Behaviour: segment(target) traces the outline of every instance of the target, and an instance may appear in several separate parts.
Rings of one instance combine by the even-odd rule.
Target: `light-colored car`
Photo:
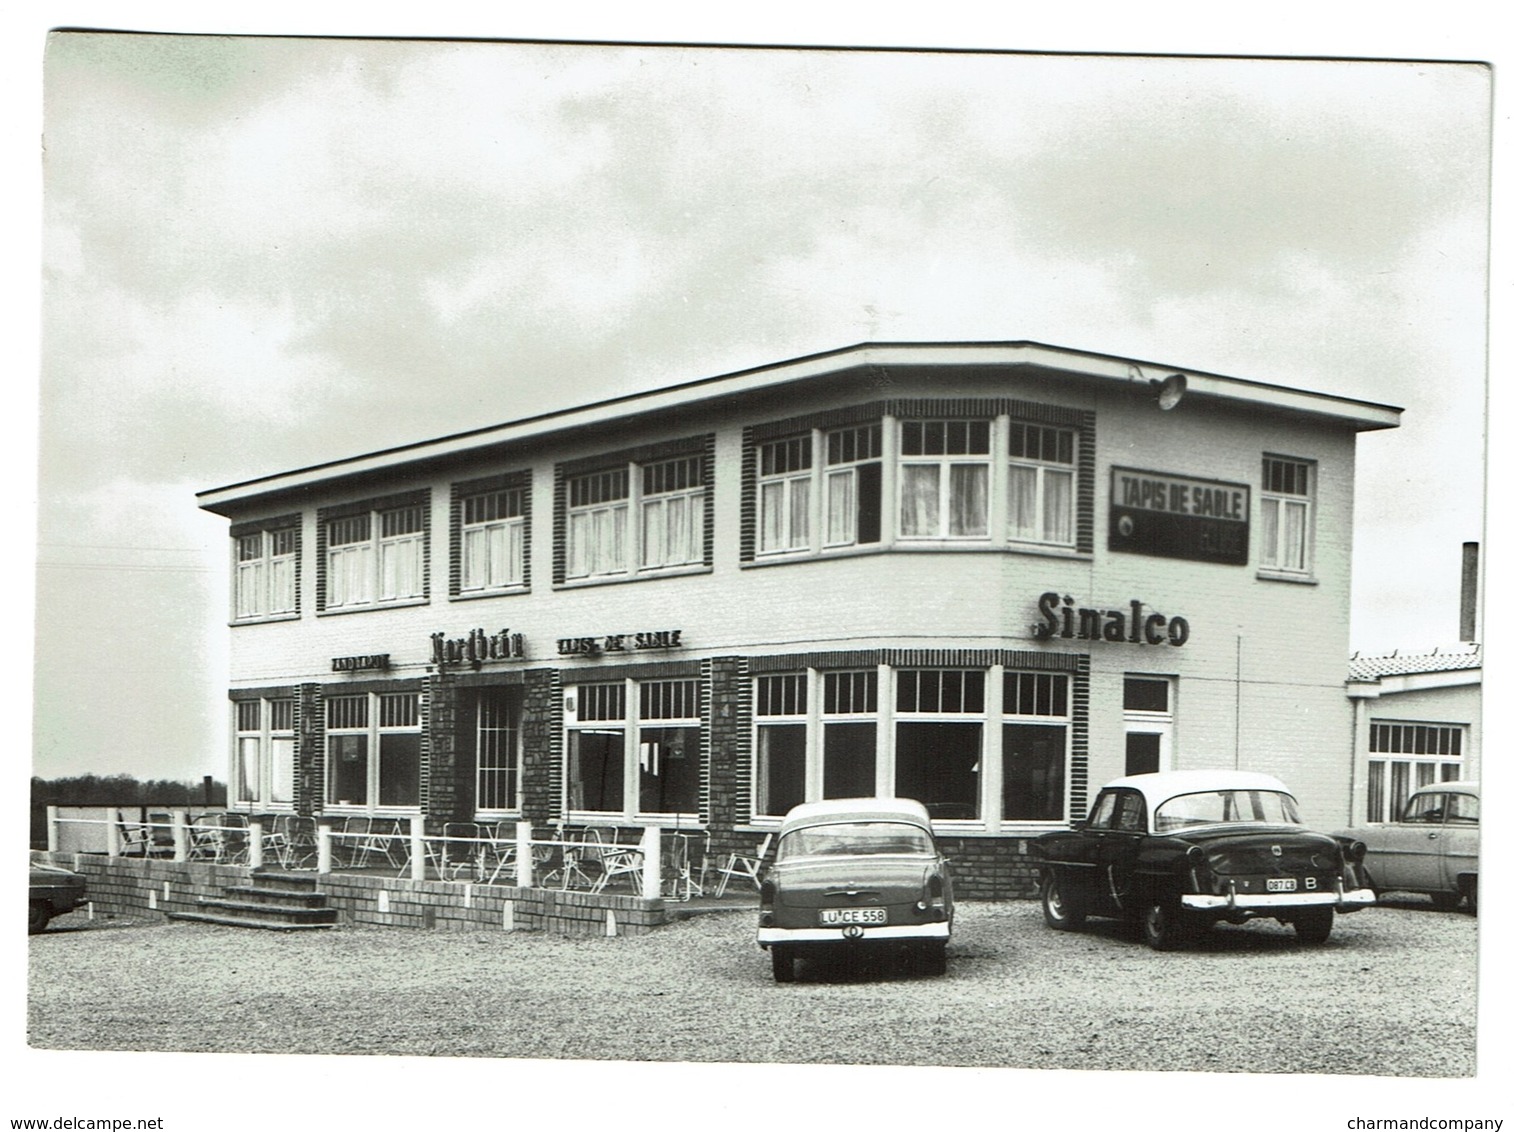
[[[857,798],[802,804],[792,808],[781,825],[775,860],[761,883],[758,944],[770,951],[775,981],[793,981],[797,959],[824,953],[845,955],[850,950],[889,948],[901,952],[919,973],[943,975],[954,910],[951,880],[925,808],[917,801],[887,798]]]
[[[43,931],[53,917],[72,911],[86,900],[86,884],[84,876],[66,869],[31,862],[29,876],[29,900],[28,933],[33,934]]]
[[[1291,792],[1275,777],[1254,772],[1193,770],[1143,774],[1116,779],[1102,788],[1086,820],[1075,822],[1071,831],[1044,833],[1031,844],[1043,862],[1041,891],[1044,921],[1056,930],[1074,930],[1089,916],[1122,918],[1141,923],[1148,944],[1159,950],[1173,949],[1221,920],[1237,924],[1264,916],[1292,925],[1301,943],[1318,944],[1328,940],[1336,912],[1350,913],[1376,901],[1360,869],[1366,847],[1355,839],[1313,831],[1304,825]]]
[[[1365,865],[1373,886],[1380,892],[1427,893],[1438,908],[1454,909],[1464,901],[1469,912],[1476,914],[1478,897],[1480,786],[1475,782],[1448,781],[1422,787],[1410,794],[1398,820],[1368,824],[1343,831],[1343,835],[1358,839],[1367,846]]]

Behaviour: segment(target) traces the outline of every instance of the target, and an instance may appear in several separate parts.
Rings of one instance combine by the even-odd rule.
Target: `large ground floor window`
[[[702,752],[699,680],[677,680],[632,680],[577,686],[566,693],[567,747],[566,760],[567,804],[569,812],[634,820],[641,818],[698,817]]]
[[[414,808],[420,805],[420,768],[421,734],[418,692],[330,696],[326,700],[326,803],[339,807],[376,808]]]
[[[233,801],[239,807],[276,809],[292,807],[294,800],[295,756],[294,698],[268,698],[239,701],[234,705],[236,733],[233,775]]]
[[[1374,720],[1371,724],[1369,742],[1367,822],[1398,821],[1409,795],[1417,788],[1439,782],[1459,780],[1462,776],[1465,725]]]
[[[987,668],[897,668],[885,665],[856,671],[806,671],[758,676],[754,680],[753,816],[777,819],[799,802],[879,794],[920,800],[937,820],[982,822],[992,829],[1004,823],[1063,822],[1067,818],[1071,700],[1068,674]]]

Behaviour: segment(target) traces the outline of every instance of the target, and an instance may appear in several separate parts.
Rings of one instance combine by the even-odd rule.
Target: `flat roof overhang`
[[[1402,408],[1177,367],[1162,363],[1086,352],[1025,341],[1002,343],[877,343],[857,345],[584,405],[227,485],[196,493],[200,508],[223,515],[260,497],[275,496],[350,477],[389,472],[410,464],[460,456],[479,449],[532,442],[553,434],[604,425],[629,416],[673,411],[855,370],[885,370],[891,367],[932,368],[1022,368],[1075,379],[1103,380],[1129,387],[1180,374],[1186,379],[1185,397],[1212,398],[1242,405],[1323,418],[1358,432],[1398,427]]]

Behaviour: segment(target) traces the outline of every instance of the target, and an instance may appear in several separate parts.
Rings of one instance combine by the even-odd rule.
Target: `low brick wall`
[[[978,838],[938,836],[939,846],[950,860],[954,894],[959,899],[999,900],[1033,898],[1038,892],[1040,859],[1029,855],[1030,839],[1009,837]]]
[[[664,901],[625,895],[518,888],[432,880],[421,881],[373,874],[313,874],[319,891],[338,912],[340,923],[444,930],[499,930],[540,931],[566,935],[629,935],[646,933],[672,920]],[[86,876],[89,897],[96,914],[140,917],[201,910],[199,899],[221,897],[225,888],[249,884],[251,870],[245,866],[106,856],[96,854],[32,851],[32,860],[71,869]]]

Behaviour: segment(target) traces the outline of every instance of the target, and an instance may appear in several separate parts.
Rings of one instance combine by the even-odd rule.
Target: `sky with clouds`
[[[196,510],[196,490],[575,404],[869,340],[1033,340],[1404,406],[1404,428],[1360,438],[1353,646],[1376,650],[1455,642],[1462,542],[1481,540],[1491,72],[1474,65],[134,35],[59,32],[47,44],[44,97],[44,275],[38,543],[35,767],[38,773],[224,774],[225,522]],[[85,639],[120,663],[91,667],[91,694],[80,697],[78,656],[50,643]]]

